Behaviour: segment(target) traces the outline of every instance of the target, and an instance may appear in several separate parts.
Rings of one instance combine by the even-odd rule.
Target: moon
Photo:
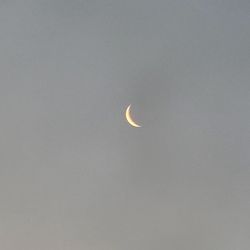
[[[127,108],[125,113],[126,117],[126,118],[128,122],[131,126],[139,128],[140,127],[142,127],[138,124],[132,119],[130,111],[131,106],[130,104]]]

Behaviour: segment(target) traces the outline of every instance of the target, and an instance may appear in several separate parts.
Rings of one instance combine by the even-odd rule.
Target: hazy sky
[[[0,229],[0,249],[5,250],[232,250],[249,250],[250,244],[250,59],[250,0],[158,0],[154,1],[142,0],[0,0]],[[133,116],[143,127],[138,129],[130,127],[124,117],[125,107],[131,103]]]

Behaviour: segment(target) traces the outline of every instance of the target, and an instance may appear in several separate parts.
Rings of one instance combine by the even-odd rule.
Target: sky
[[[248,250],[250,245],[250,88],[250,0],[189,0],[185,1],[175,0],[70,0],[0,0],[0,236],[0,248],[6,250],[160,250],[164,249],[179,250]],[[132,115],[142,128],[132,128],[125,119],[124,111],[130,103]]]

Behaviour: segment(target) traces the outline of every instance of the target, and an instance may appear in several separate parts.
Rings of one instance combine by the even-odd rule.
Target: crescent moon
[[[130,111],[131,106],[130,104],[127,108],[125,113],[126,117],[126,118],[128,122],[131,126],[135,127],[139,128],[137,127],[142,127],[134,121],[131,116]]]

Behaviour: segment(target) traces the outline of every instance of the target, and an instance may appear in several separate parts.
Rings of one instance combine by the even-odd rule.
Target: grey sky
[[[0,7],[0,174],[0,248],[4,250],[114,250],[160,250],[164,249],[179,250],[248,250],[250,245],[250,91],[250,0],[210,0],[167,1],[117,0],[53,0],[0,0]],[[143,125],[140,129],[132,129],[124,120],[124,109],[131,103],[134,118]]]

